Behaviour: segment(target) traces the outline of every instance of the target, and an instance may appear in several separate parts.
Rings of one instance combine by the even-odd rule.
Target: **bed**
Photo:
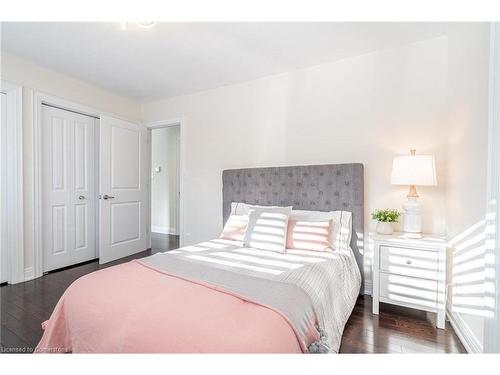
[[[223,222],[229,218],[232,202],[262,205],[292,206],[299,210],[331,211],[340,210],[353,215],[350,242],[332,252],[318,252],[290,249],[284,254],[245,246],[239,241],[215,239],[137,260],[92,273],[75,281],[62,296],[49,320],[43,323],[44,334],[35,351],[43,353],[75,352],[79,353],[338,353],[344,326],[351,313],[362,285],[363,169],[362,164],[343,164],[227,170],[223,172]]]

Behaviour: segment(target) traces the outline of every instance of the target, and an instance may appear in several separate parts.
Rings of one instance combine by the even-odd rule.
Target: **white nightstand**
[[[440,237],[424,235],[422,239],[405,239],[400,232],[392,235],[374,235],[373,278],[373,314],[379,314],[379,302],[383,302],[432,312],[437,313],[437,327],[444,329],[445,323],[446,258],[447,242]]]

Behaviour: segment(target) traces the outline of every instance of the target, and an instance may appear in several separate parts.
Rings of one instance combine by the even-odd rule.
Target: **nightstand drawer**
[[[380,271],[392,274],[435,280],[438,280],[438,267],[439,261],[437,252],[415,249],[386,246],[380,246]]]
[[[400,305],[405,305],[409,307],[418,307],[433,311],[437,306],[437,298],[438,294],[437,287],[437,281],[403,276],[384,273],[380,273],[380,300],[384,302],[394,303]]]

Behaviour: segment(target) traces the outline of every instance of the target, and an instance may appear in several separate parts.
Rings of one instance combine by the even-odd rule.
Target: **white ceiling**
[[[151,29],[142,29],[131,23],[124,32],[119,23],[66,23],[4,22],[2,26],[2,49],[38,64],[96,85],[118,94],[143,101],[186,94],[332,61],[406,43],[446,34],[447,26],[443,23],[159,23]]]

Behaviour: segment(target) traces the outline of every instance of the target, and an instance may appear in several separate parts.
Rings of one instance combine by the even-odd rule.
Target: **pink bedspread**
[[[129,353],[302,353],[298,339],[287,319],[278,312],[270,308],[244,300],[232,294],[150,269],[137,262],[130,262],[84,276],[73,283],[62,296],[49,320],[45,325],[45,332],[36,350],[38,352],[111,353],[118,352]]]

